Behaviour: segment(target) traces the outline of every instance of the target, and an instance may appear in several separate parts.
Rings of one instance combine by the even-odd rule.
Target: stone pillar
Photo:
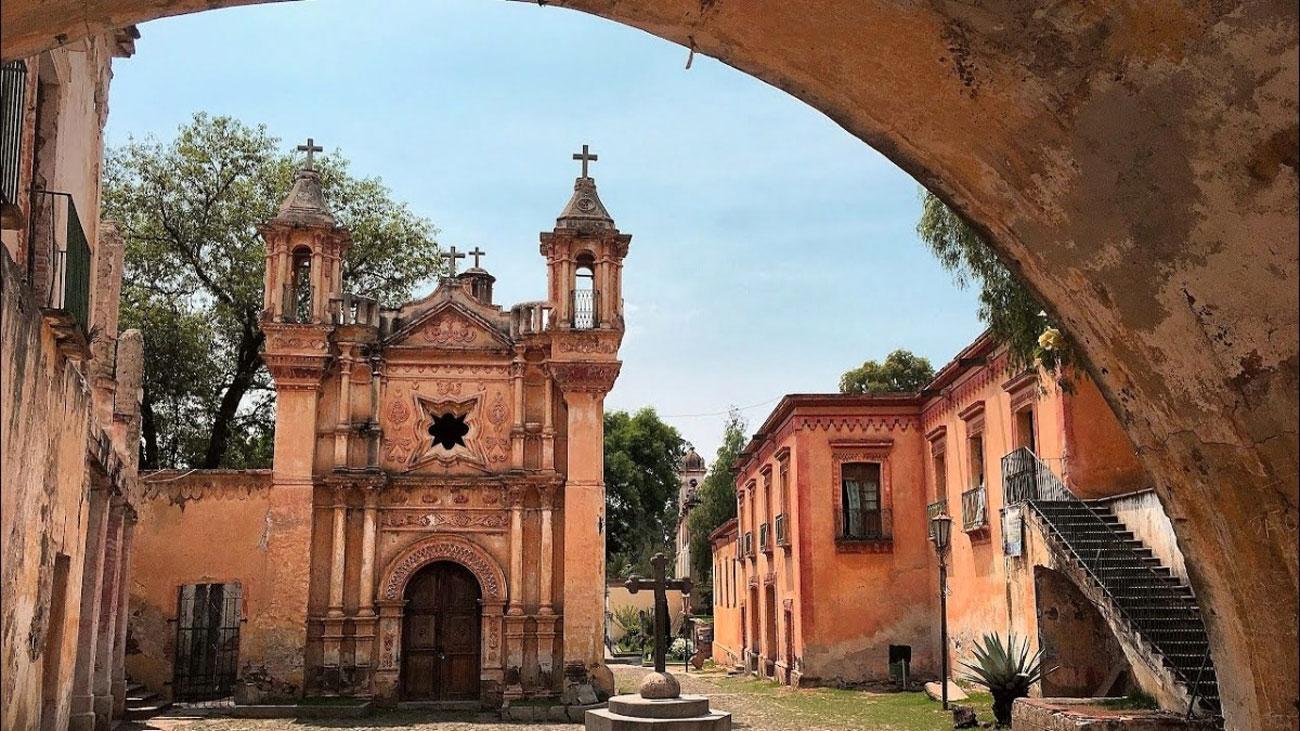
[[[98,731],[110,731],[112,724],[112,671],[117,610],[121,572],[121,553],[125,506],[119,499],[115,498],[110,505],[105,544],[105,566],[98,617],[93,684],[94,728]]]
[[[307,625],[313,516],[313,468],[317,422],[317,402],[320,373],[292,377],[293,372],[278,374],[274,364],[271,371],[277,378],[277,404],[273,478],[267,522],[266,561],[268,568],[268,585],[276,589],[267,596],[265,609],[250,617],[246,626],[251,642],[264,646],[266,671],[275,688],[276,699],[300,697],[305,687],[304,659],[307,640]]]
[[[343,638],[344,612],[343,598],[346,557],[346,534],[347,510],[344,488],[336,488],[332,513],[331,568],[329,579],[328,609],[323,622],[321,689],[326,692],[337,692],[341,686],[341,651]]]
[[[540,500],[540,538],[539,561],[539,615],[549,615],[554,613],[552,602],[553,582],[553,558],[554,554],[553,541],[554,534],[552,520],[553,504],[555,493],[554,486],[547,484],[538,488]]]
[[[523,469],[525,460],[525,431],[524,416],[525,412],[524,393],[524,377],[526,365],[520,352],[511,366],[510,371],[512,384],[514,408],[514,417],[511,434],[511,464],[514,469]]]
[[[541,469],[546,470],[554,470],[554,444],[555,432],[553,415],[554,409],[554,383],[548,378],[544,385],[544,407],[542,439]]]
[[[335,430],[334,457],[334,466],[345,468],[349,466],[349,439],[351,428],[351,379],[353,363],[352,358],[346,356],[340,359],[340,376],[338,418]]]
[[[510,547],[509,607],[508,614],[514,616],[523,615],[523,593],[522,589],[523,569],[523,512],[524,490],[522,486],[513,485],[506,488],[511,512]]]
[[[398,699],[401,660],[400,653],[403,609],[405,602],[402,598],[394,600],[381,600],[377,602],[379,615],[379,655],[374,673],[373,687],[376,698],[388,700]]]
[[[135,510],[127,506],[122,531],[120,558],[119,585],[115,634],[113,642],[112,671],[111,691],[113,700],[112,705],[112,718],[119,719],[124,717],[127,684],[125,670],[125,645],[128,621],[134,534],[138,518]]]
[[[94,671],[100,608],[102,600],[105,569],[106,540],[109,523],[109,492],[101,486],[91,489],[84,566],[83,570],[77,652],[74,675],[69,728],[73,731],[92,731],[95,725],[94,704]]]
[[[567,436],[567,478],[564,486],[563,609],[563,656],[566,685],[563,698],[567,702],[574,702],[590,693],[583,686],[589,684],[609,693],[613,691],[613,678],[603,663],[605,624],[604,587],[605,558],[603,458],[603,399],[617,377],[621,363],[613,362],[550,363],[548,367],[563,393],[568,409]]]
[[[357,669],[356,682],[358,688],[367,688],[371,681],[377,622],[375,608],[375,552],[376,548],[379,493],[378,488],[372,487],[366,490],[363,518],[360,573],[357,598],[358,612],[354,622],[355,664]]]

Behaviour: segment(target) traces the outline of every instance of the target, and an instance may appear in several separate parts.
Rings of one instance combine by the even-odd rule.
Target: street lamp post
[[[946,604],[946,552],[950,542],[952,518],[942,511],[931,518],[931,535],[937,553],[939,566],[939,585],[941,620],[941,690],[942,706],[944,710],[949,710],[948,691],[948,677],[949,673]]]

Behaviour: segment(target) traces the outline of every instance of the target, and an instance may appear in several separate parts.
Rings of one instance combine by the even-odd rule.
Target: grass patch
[[[824,688],[793,689],[762,679],[734,678],[720,678],[716,681],[721,689],[727,692],[765,697],[766,702],[797,717],[799,721],[854,729],[858,728],[885,731],[946,731],[952,728],[951,714],[942,710],[939,703],[931,700],[922,692],[879,693],[859,690]],[[973,707],[981,721],[993,722],[991,694],[973,693],[961,704]]]
[[[1129,692],[1125,697],[1103,701],[1100,705],[1104,708],[1126,710],[1154,710],[1160,707],[1154,698],[1138,688]]]

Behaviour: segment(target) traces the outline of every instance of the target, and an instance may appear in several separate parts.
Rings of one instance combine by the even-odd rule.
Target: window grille
[[[987,490],[983,485],[962,493],[962,506],[963,528],[966,532],[976,531],[988,526],[987,509]]]
[[[27,68],[24,61],[11,61],[0,66],[0,203],[17,205],[25,96],[26,92]]]
[[[764,523],[759,526],[759,547],[761,551],[770,552],[772,547],[769,538],[769,524]]]

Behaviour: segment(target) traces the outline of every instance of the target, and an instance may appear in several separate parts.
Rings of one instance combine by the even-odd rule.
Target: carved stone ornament
[[[484,549],[462,538],[447,536],[436,536],[420,542],[403,552],[390,563],[384,575],[382,596],[388,600],[402,599],[406,584],[412,575],[428,564],[438,561],[451,561],[463,566],[474,574],[482,589],[484,601],[502,602],[506,600],[505,574],[495,561]]]
[[[612,363],[550,363],[547,367],[552,376],[563,391],[568,392],[607,392],[612,388],[621,368],[621,362]]]
[[[594,353],[613,354],[618,351],[617,335],[602,336],[592,332],[580,333],[571,333],[557,334],[557,343],[559,351],[565,353],[594,354]]]
[[[460,510],[442,510],[426,512],[407,511],[386,511],[382,522],[384,527],[390,529],[422,529],[499,531],[505,529],[509,523],[508,514],[504,511]]]

